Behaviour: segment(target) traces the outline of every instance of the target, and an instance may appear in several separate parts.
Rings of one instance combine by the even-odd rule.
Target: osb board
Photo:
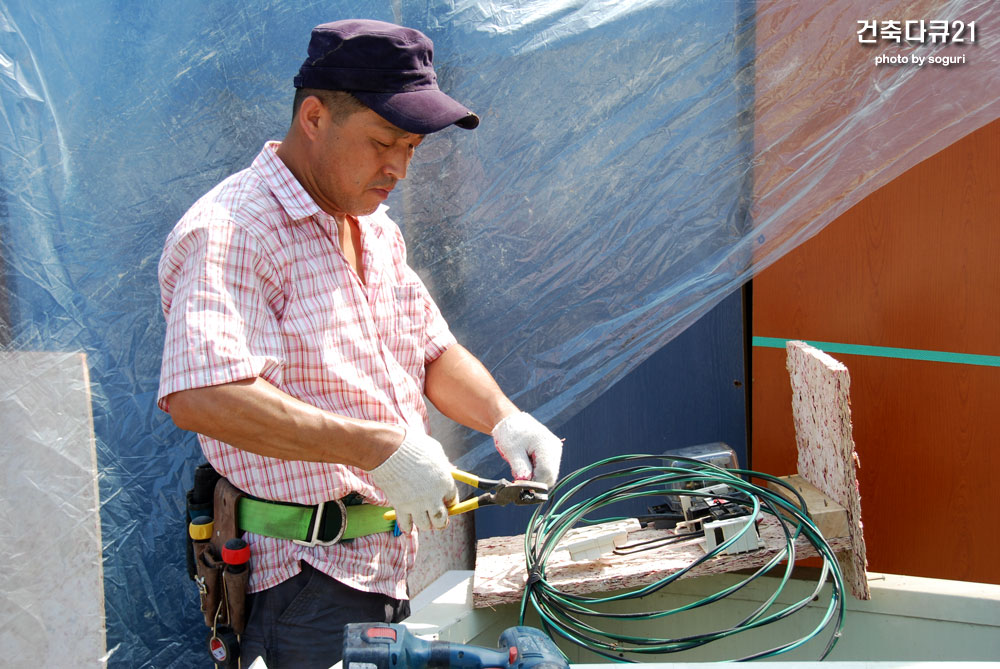
[[[847,510],[850,555],[841,561],[845,581],[858,599],[871,599],[866,576],[867,559],[861,519],[860,492],[857,480],[858,459],[853,440],[849,395],[850,379],[847,368],[834,358],[801,341],[788,341],[786,345],[787,363],[792,389],[792,407],[798,455],[797,466],[798,474]]]
[[[648,585],[679,571],[706,555],[699,545],[700,539],[696,538],[658,549],[632,553],[627,555],[609,554],[595,560],[572,561],[568,551],[560,549],[554,551],[547,564],[545,576],[547,582],[562,592],[577,594],[624,590]],[[480,608],[520,601],[526,580],[523,535],[508,537],[494,537],[480,540],[477,545],[477,555],[473,586],[473,607]],[[765,547],[751,553],[718,556],[693,568],[685,577],[731,572],[764,564],[785,546],[785,539],[778,520],[766,515],[761,518],[760,531]],[[669,530],[646,530],[629,533],[629,544],[659,537],[673,536]],[[797,557],[812,557],[818,555],[805,539],[800,539],[796,544]],[[828,539],[831,546],[837,552],[850,549],[849,538]],[[559,545],[571,544],[582,528],[575,528],[566,533]]]
[[[0,457],[3,484],[0,489],[6,521],[0,527],[0,646],[3,650],[4,666],[21,667],[101,666],[107,659],[97,463],[87,359],[83,353],[0,352],[0,424],[3,430]]]

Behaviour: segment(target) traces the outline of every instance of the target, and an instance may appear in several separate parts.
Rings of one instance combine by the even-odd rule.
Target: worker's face
[[[334,215],[343,214],[358,216],[373,213],[399,181],[406,177],[408,166],[415,149],[423,139],[423,135],[412,134],[400,129],[369,109],[353,112],[338,123],[327,114],[315,137],[312,172],[317,192],[313,194],[321,208]]]

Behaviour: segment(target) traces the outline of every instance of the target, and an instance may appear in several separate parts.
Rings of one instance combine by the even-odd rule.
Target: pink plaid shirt
[[[162,305],[167,324],[158,405],[168,412],[166,396],[177,391],[259,377],[302,401],[340,415],[429,430],[428,416],[423,400],[425,367],[456,341],[417,273],[406,264],[404,238],[382,208],[360,220],[364,285],[339,248],[336,221],[317,206],[274,152],[277,141],[266,145],[250,167],[228,178],[194,204],[168,236],[159,266]],[[253,556],[250,591],[269,588],[299,573],[301,559],[353,588],[406,598],[406,575],[415,560],[417,536],[380,533],[329,547],[304,547],[285,540],[246,534]],[[205,457],[238,488],[263,499],[313,504],[357,492],[369,503],[387,505],[386,497],[363,470],[343,465],[281,460],[256,455],[199,434]]]

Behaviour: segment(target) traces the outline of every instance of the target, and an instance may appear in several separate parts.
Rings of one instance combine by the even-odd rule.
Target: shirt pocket
[[[411,376],[418,378],[422,376],[426,327],[426,315],[423,286],[416,284],[398,284],[388,286],[389,290],[384,293],[384,301],[377,310],[377,327],[386,347],[395,359]]]

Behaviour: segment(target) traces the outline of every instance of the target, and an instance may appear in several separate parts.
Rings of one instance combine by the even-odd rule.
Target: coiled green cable
[[[596,462],[563,477],[549,493],[549,500],[534,511],[525,535],[525,555],[529,577],[521,603],[519,623],[524,624],[529,607],[537,613],[545,631],[614,661],[634,662],[639,660],[629,657],[684,651],[765,626],[791,616],[819,598],[826,582],[831,583],[830,600],[819,623],[808,634],[765,650],[732,659],[740,661],[773,657],[798,648],[830,629],[830,636],[820,658],[826,658],[839,638],[845,613],[843,578],[833,550],[813,522],[801,494],[779,478],[749,470],[725,469],[697,460],[669,455],[619,455]],[[745,496],[720,497],[749,506],[754,519],[760,511],[777,517],[785,537],[785,546],[767,562],[743,580],[698,601],[669,610],[618,613],[602,611],[595,607],[613,602],[637,599],[661,590],[687,574],[693,568],[722,553],[752,527],[749,521],[740,532],[687,566],[639,589],[597,597],[568,594],[551,585],[545,580],[546,565],[565,533],[579,524],[596,524],[621,518],[593,518],[588,515],[609,504],[642,498],[685,495],[717,498],[721,496],[684,488],[702,488],[723,483]],[[784,563],[784,569],[775,591],[754,611],[734,625],[680,638],[648,638],[600,629],[601,620],[626,621],[659,620],[718,602]],[[791,576],[796,557],[795,541],[803,536],[824,559],[815,590],[808,596],[782,608],[775,603]],[[797,505],[778,493],[750,483],[750,478],[771,481],[793,492]],[[592,493],[595,483],[610,481],[614,483],[608,490]],[[596,473],[599,469],[611,467],[610,471]]]

